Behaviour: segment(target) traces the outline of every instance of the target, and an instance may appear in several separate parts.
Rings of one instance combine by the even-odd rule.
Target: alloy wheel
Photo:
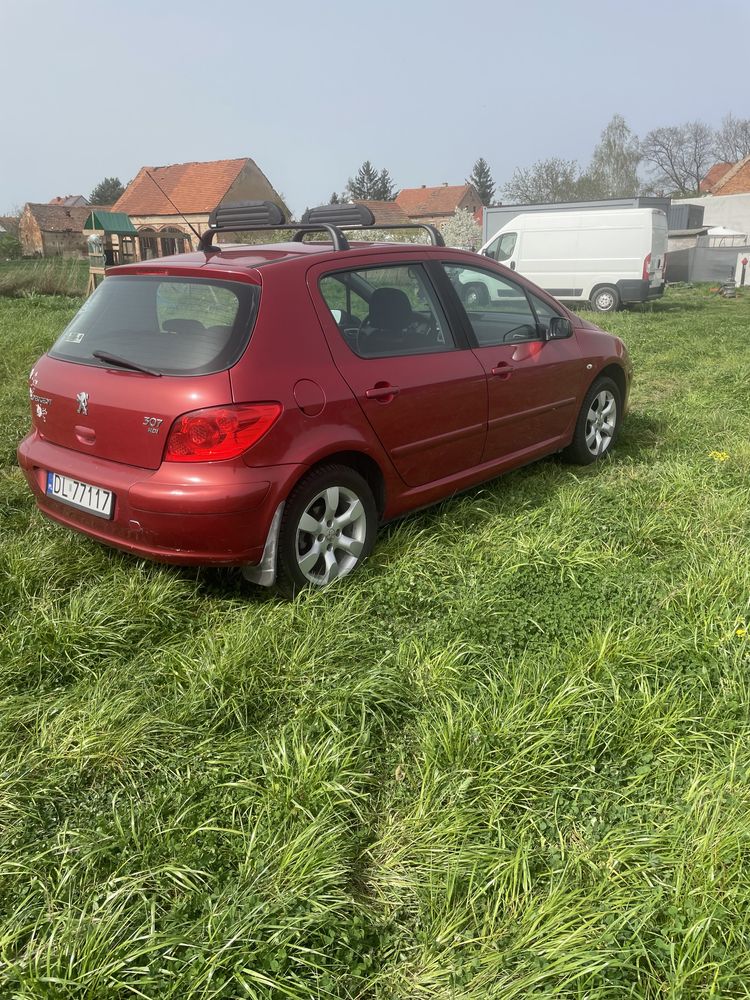
[[[359,561],[364,548],[367,529],[366,511],[361,500],[353,490],[347,487],[332,485],[316,494],[306,507],[297,525],[295,549],[298,567],[307,580],[318,586],[323,586],[352,571]]]
[[[604,388],[593,398],[586,418],[585,435],[586,446],[592,455],[598,457],[604,454],[611,445],[616,426],[617,416],[617,403],[613,393]]]

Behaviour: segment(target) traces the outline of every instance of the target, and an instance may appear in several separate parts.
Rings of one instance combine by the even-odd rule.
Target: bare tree
[[[742,159],[750,154],[750,119],[737,119],[730,112],[722,121],[721,127],[716,130],[713,152],[717,159],[724,162],[735,163]]]
[[[520,204],[527,203],[549,203],[572,200],[578,196],[578,189],[580,170],[578,163],[574,160],[568,161],[555,157],[538,161],[532,167],[524,169],[517,168],[511,179],[503,188],[503,194],[508,201]]]
[[[644,139],[641,147],[643,158],[652,168],[652,184],[654,189],[686,196],[698,193],[702,179],[714,161],[714,134],[708,126],[698,120],[681,126],[663,127],[650,131]]]

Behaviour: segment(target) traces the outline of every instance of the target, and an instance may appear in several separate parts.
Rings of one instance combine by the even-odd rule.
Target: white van
[[[660,209],[578,210],[522,213],[511,220],[482,247],[480,251],[525,276],[559,299],[574,302],[588,301],[596,312],[611,312],[628,303],[641,302],[663,295],[665,258],[667,247],[667,222],[665,213]]]

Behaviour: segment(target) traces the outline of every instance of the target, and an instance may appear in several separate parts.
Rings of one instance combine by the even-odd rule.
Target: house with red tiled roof
[[[700,189],[702,193],[714,195],[746,194],[750,193],[750,155],[735,163],[728,163],[724,162],[715,164],[708,172],[701,182]]]
[[[364,206],[372,212],[377,226],[400,225],[408,224],[412,220],[395,201],[386,201],[354,199],[352,203]]]
[[[144,259],[191,249],[197,243],[189,224],[200,233],[207,228],[209,215],[218,205],[249,200],[269,200],[279,205],[288,216],[288,210],[282,198],[254,161],[249,158],[205,162],[194,162],[158,167],[142,167],[113,207],[113,211],[127,214],[141,235],[140,244]]]
[[[84,207],[89,205],[88,200],[82,195],[67,195],[65,196],[58,196],[50,200],[48,204],[53,205],[57,205],[65,207]]]
[[[453,186],[446,183],[437,187],[422,186],[418,188],[402,189],[395,199],[397,205],[414,221],[436,224],[443,222],[455,214],[458,209],[465,209],[473,214],[482,208],[481,200],[474,186],[469,183]]]

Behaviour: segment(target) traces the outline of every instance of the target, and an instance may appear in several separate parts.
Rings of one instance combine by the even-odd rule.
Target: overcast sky
[[[555,155],[585,163],[612,113],[620,112],[636,133],[697,118],[716,126],[727,112],[746,118],[750,112],[750,7],[745,1],[559,0],[526,0],[522,3],[409,0],[202,0],[0,0],[2,52],[0,95],[0,213],[59,195],[88,193],[106,175],[129,181],[141,166],[251,156],[296,212],[327,200],[368,157],[377,168],[387,167],[398,187],[464,182],[478,156],[485,156],[499,186],[519,167]]]

